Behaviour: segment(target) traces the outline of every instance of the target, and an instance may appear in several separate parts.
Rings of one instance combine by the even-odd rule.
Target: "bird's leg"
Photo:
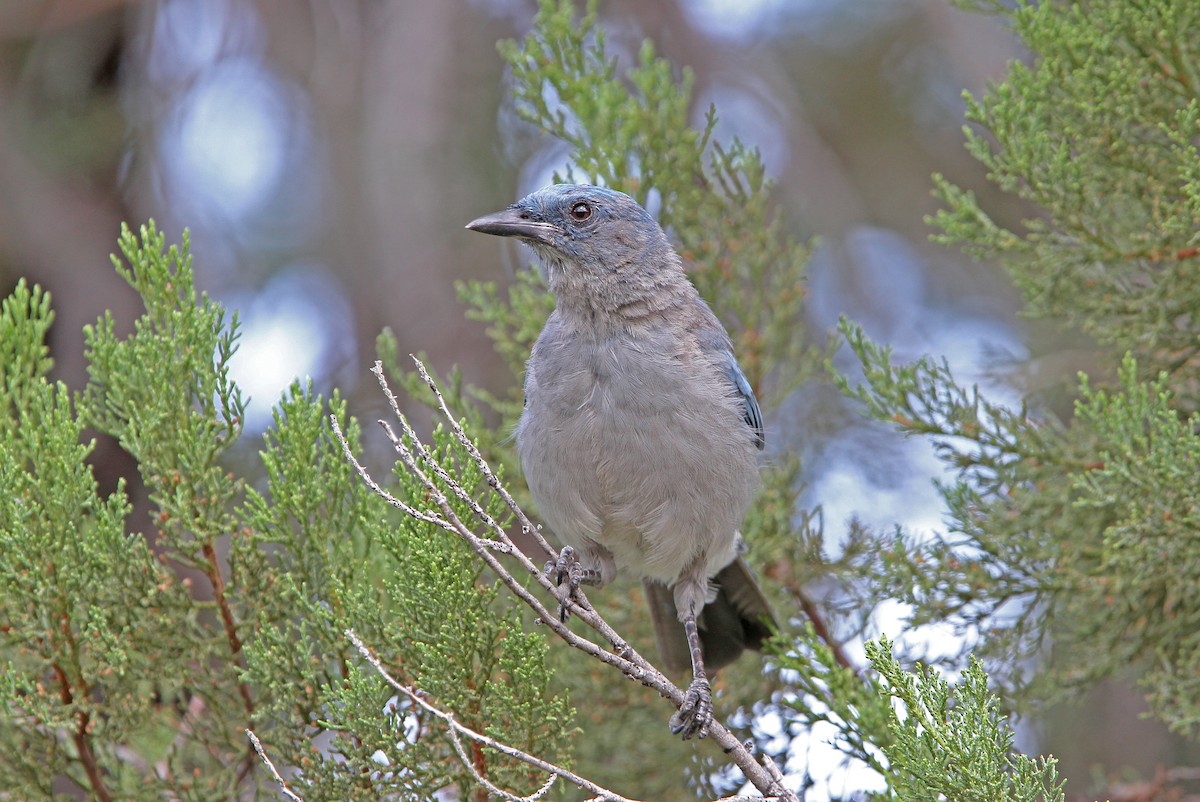
[[[694,606],[690,606],[682,622],[690,651],[693,670],[693,680],[686,692],[682,705],[669,722],[672,733],[681,734],[684,741],[696,736],[702,739],[706,737],[712,717],[712,692],[704,668]]]
[[[602,572],[596,568],[584,567],[581,563],[575,549],[567,545],[561,551],[557,558],[546,563],[544,571],[551,580],[558,588],[560,621],[565,622],[569,616],[569,604],[572,599],[577,599],[577,594],[581,585],[602,585]]]

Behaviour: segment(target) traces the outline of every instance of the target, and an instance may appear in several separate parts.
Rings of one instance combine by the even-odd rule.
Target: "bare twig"
[[[330,419],[333,432],[342,446],[346,458],[371,490],[392,506],[404,512],[415,519],[435,525],[454,534],[459,534],[455,527],[439,516],[413,507],[395,497],[377,483],[362,464],[356,458],[335,417],[331,415]],[[508,554],[512,549],[506,544],[489,541],[487,546]]]
[[[634,802],[627,798],[606,789],[568,770],[478,732],[459,723],[453,714],[442,710],[426,701],[416,690],[404,685],[392,677],[375,654],[361,641],[353,630],[346,630],[345,635],[388,685],[402,694],[412,702],[443,721],[451,735],[451,741],[462,763],[474,776],[490,792],[512,802],[524,802],[537,799],[544,795],[556,778],[560,777],[582,789],[594,794],[593,798],[615,802]],[[476,771],[472,760],[461,742],[463,737],[498,751],[525,764],[546,772],[550,775],[546,783],[532,796],[519,797],[497,787]]]
[[[435,458],[428,446],[414,439],[413,443],[419,455],[425,463],[451,490],[456,496],[470,507],[472,511],[485,525],[490,531],[503,532],[503,528],[489,515],[461,483],[455,480]],[[412,429],[406,417],[400,409],[398,401],[383,376],[382,363],[377,361],[371,371],[375,374],[394,414],[401,423],[406,432]],[[468,439],[465,443],[460,437],[459,442],[468,448],[468,453],[480,454],[473,444]],[[493,476],[485,463],[483,467],[485,477]],[[508,542],[507,533],[504,533],[506,542]]]
[[[302,798],[290,789],[287,783],[278,772],[275,766],[266,753],[260,741],[254,732],[247,728],[245,731],[250,740],[254,750],[265,765],[278,785],[283,795],[294,802],[305,802]]]
[[[423,363],[414,355],[410,355],[416,366],[419,375],[434,394],[441,412],[450,425],[456,438],[481,470],[491,486],[514,514],[521,525],[523,534],[529,535],[549,557],[557,557],[558,553],[541,533],[541,528],[532,522],[501,483],[474,443],[465,433],[460,423],[450,411],[440,390],[429,374]]]
[[[399,436],[385,420],[380,423],[406,469],[420,482],[437,512],[415,509],[381,489],[352,455],[349,444],[332,416],[332,427],[349,459],[372,491],[416,519],[429,522],[464,539],[506,587],[534,611],[539,620],[570,645],[619,670],[629,678],[655,690],[678,706],[683,702],[684,692],[620,637],[580,593],[564,600],[576,616],[611,644],[611,651],[572,631],[531,592],[493,552],[507,552],[548,591],[557,597],[558,589],[535,563],[513,544],[507,533],[436,459],[405,418],[387,384],[380,361],[372,369],[393,410],[401,429]],[[413,357],[419,373],[433,393],[454,437],[481,472],[489,487],[499,494],[521,524],[548,556],[558,555],[512,498],[447,406],[443,396],[421,362]],[[760,763],[743,743],[720,722],[711,723],[708,734],[743,772],[749,782],[768,798],[795,801],[798,797],[783,785],[782,776],[774,764]],[[473,515],[483,524],[491,537],[483,537],[459,518],[445,491],[467,504]],[[599,799],[621,798],[600,795]]]

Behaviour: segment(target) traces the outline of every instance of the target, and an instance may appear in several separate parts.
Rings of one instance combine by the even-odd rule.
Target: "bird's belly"
[[[531,399],[517,431],[518,447],[529,487],[545,521],[565,544],[586,548],[591,541],[609,550],[618,566],[671,584],[699,558],[713,563],[712,574],[732,560],[737,528],[754,493],[758,474],[756,453],[748,429],[731,406],[689,390],[687,376],[673,377],[668,369],[627,367],[616,382],[600,371],[581,370],[552,386],[540,382],[538,396]]]

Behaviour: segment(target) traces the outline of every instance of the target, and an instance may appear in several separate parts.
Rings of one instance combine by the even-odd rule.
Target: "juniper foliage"
[[[951,514],[947,530],[930,539],[903,532],[862,533],[861,575],[878,577],[866,593],[894,595],[914,605],[913,623],[950,622],[979,636],[979,650],[1007,668],[999,673],[1026,701],[1053,698],[1106,677],[1134,675],[1144,688],[1155,715],[1182,734],[1200,734],[1200,698],[1193,678],[1200,659],[1194,636],[1200,611],[1194,596],[1180,591],[1197,582],[1197,411],[1198,293],[1194,273],[1200,250],[1200,56],[1195,35],[1200,6],[1179,0],[1154,0],[1134,6],[1114,0],[1082,4],[1040,3],[995,4],[1033,53],[979,98],[968,97],[967,146],[999,188],[1027,202],[1028,217],[1007,224],[993,219],[972,194],[936,176],[936,190],[946,207],[931,219],[940,240],[1001,263],[1024,294],[1026,316],[1050,320],[1096,341],[1100,371],[1078,377],[1074,408],[1060,415],[1045,397],[1032,396],[1019,408],[1004,407],[955,379],[945,363],[932,358],[901,366],[850,323],[841,327],[865,374],[863,385],[847,389],[875,417],[912,436],[929,438],[956,478],[941,488]]]
[[[476,781],[456,759],[437,720],[397,700],[342,634],[349,627],[367,639],[395,676],[418,687],[481,731],[503,732],[509,742],[565,763],[573,723],[565,698],[548,690],[544,637],[524,631],[521,616],[496,591],[465,547],[444,532],[397,516],[362,484],[329,431],[330,412],[356,445],[360,433],[336,391],[328,401],[296,384],[282,397],[260,455],[265,484],[251,488],[222,459],[240,436],[243,400],[227,372],[238,329],[216,302],[195,292],[188,244],[168,247],[153,225],[122,233],[117,269],[142,297],[146,311],[126,338],[108,315],[86,331],[91,381],[78,396],[46,379],[51,366],[44,338],[53,318],[47,294],[21,283],[0,309],[0,350],[5,378],[0,394],[0,656],[0,788],[23,799],[78,792],[96,799],[221,799],[275,798],[244,733],[254,728],[278,764],[290,768],[294,790],[311,799],[426,799],[449,786],[466,795]],[[102,498],[86,459],[92,445],[82,440],[85,424],[114,437],[136,459],[153,507],[152,521],[131,521],[123,486]],[[503,519],[502,507],[452,439],[438,432],[432,458],[455,474],[493,516]],[[505,786],[529,794],[545,781],[508,757],[481,748],[475,768]],[[426,490],[401,471],[393,483],[397,496],[421,503]]]

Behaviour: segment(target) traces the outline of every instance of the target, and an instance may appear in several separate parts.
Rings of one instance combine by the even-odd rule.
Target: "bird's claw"
[[[558,615],[560,621],[566,622],[570,614],[570,603],[573,598],[577,601],[578,591],[583,580],[584,570],[574,548],[566,546],[560,552],[556,559],[547,562],[544,568],[544,572],[556,586],[559,603]]]
[[[707,736],[713,710],[711,685],[705,678],[695,678],[686,691],[682,705],[670,720],[669,725],[673,734],[680,735],[685,741],[695,737],[702,739]]]

